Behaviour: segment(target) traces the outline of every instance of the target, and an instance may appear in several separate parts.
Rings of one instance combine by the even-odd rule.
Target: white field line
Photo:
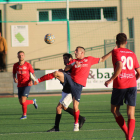
[[[31,134],[38,133],[36,134],[44,133],[48,133],[46,131],[44,132],[32,132],[18,133],[10,133],[0,134],[1,136],[4,135],[16,135],[27,134]],[[114,131],[118,130],[119,131],[123,131],[120,129],[94,129],[90,130],[79,130],[82,131]],[[73,132],[71,131],[60,131],[57,133],[64,132]],[[135,130],[139,130],[140,128],[135,128]]]

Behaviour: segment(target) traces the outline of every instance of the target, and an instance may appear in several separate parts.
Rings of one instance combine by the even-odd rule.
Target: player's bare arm
[[[65,71],[69,71],[75,63],[74,61],[72,64],[66,66],[64,70]]]
[[[99,63],[102,62],[103,62],[109,58],[112,54],[112,49],[109,53],[100,58]],[[116,47],[113,49],[117,49],[117,45]]]
[[[16,74],[13,74],[13,78],[15,83],[18,83],[18,79],[16,78]]]
[[[136,73],[137,71],[136,75],[136,79],[137,81],[140,77],[140,68],[135,69]]]
[[[117,66],[115,70],[113,75],[112,76],[109,80],[105,82],[105,86],[108,87],[109,84],[119,75],[121,71],[123,66],[121,61],[118,61],[116,64]]]

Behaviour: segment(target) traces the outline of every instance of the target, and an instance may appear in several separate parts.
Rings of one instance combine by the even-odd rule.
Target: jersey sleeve
[[[33,69],[31,64],[29,62],[29,72],[34,73],[34,69]]]
[[[91,66],[92,65],[99,63],[100,58],[97,58],[90,56],[88,57],[91,62]]]
[[[117,63],[115,62],[121,61],[121,57],[119,51],[116,49],[115,48],[112,52],[112,59],[114,63],[115,64]]]
[[[13,68],[13,74],[16,74],[16,68],[14,63]]]
[[[134,69],[136,69],[140,67],[140,66],[137,59],[136,54],[135,56],[135,60]]]

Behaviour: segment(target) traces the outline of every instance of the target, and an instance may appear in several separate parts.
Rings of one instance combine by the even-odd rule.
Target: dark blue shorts
[[[23,87],[18,87],[18,96],[19,100],[22,96],[24,96],[28,97],[31,86],[27,86]]]
[[[137,92],[137,87],[130,87],[132,88],[123,89],[119,89],[113,88],[111,100],[111,104],[114,105],[118,106],[123,105],[123,102],[130,106],[136,106],[136,102]]]
[[[80,100],[82,89],[83,86],[77,83],[72,80],[71,76],[65,73],[64,74],[64,80],[63,87],[67,84],[69,84],[71,91],[72,97],[76,97],[75,98],[79,103],[80,101]]]

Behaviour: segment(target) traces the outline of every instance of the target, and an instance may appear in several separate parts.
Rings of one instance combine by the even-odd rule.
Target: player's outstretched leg
[[[32,73],[30,73],[30,77],[33,81],[35,86],[36,85],[39,84],[41,82],[48,80],[55,78],[54,77],[53,73],[50,73],[45,75],[40,78],[37,79]]]
[[[30,77],[32,81],[33,79],[34,85],[37,85],[39,82],[37,78],[31,73],[30,72]]]

